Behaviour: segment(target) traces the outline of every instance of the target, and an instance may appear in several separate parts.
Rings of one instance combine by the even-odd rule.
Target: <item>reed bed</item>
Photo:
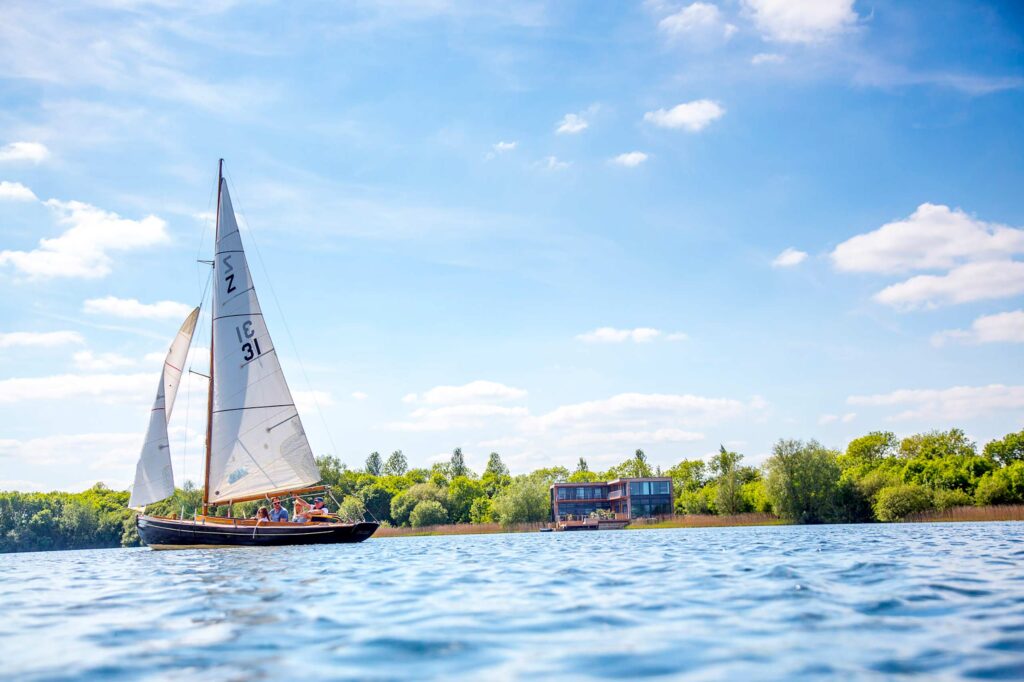
[[[472,524],[464,523],[415,527],[381,527],[374,533],[374,537],[430,536],[435,535],[466,535],[529,532],[535,532],[550,524],[544,523],[521,523],[504,526],[498,523],[492,523]]]
[[[756,526],[767,525],[780,525],[788,523],[773,515],[765,513],[746,513],[734,515],[694,514],[682,515],[673,515],[650,519],[634,519],[627,528],[632,529],[683,528]]]
[[[1024,521],[1024,505],[997,505],[984,507],[968,506],[955,507],[944,510],[934,510],[911,515],[904,519],[905,522],[976,522],[999,521]]]

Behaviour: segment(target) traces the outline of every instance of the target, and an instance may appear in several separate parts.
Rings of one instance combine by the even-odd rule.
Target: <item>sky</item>
[[[202,303],[211,249],[218,158],[222,158],[264,312],[315,453],[361,467],[368,452],[403,450],[412,466],[430,466],[460,446],[478,472],[496,450],[515,473],[586,459],[593,470],[621,462],[641,447],[661,467],[729,447],[759,465],[779,438],[816,439],[836,449],[868,431],[916,432],[959,427],[980,444],[1024,426],[1024,10],[1014,2],[795,0],[607,3],[432,0],[276,3],[105,0],[81,3],[7,2],[0,23],[0,489],[80,490],[98,481],[125,488],[132,478],[166,348],[191,308]],[[205,310],[171,424],[171,451],[178,481],[201,480],[209,325]]]

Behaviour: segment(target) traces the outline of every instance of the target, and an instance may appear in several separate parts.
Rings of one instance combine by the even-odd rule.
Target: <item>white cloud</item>
[[[45,160],[49,157],[50,153],[46,146],[37,142],[13,142],[0,148],[0,162],[13,162],[26,161],[38,164]]]
[[[858,16],[853,9],[854,0],[745,0],[745,4],[752,14],[755,23],[766,39],[780,42],[801,43],[813,43],[827,40],[847,30],[856,23]]]
[[[711,35],[719,35],[725,38],[731,37],[737,30],[735,26],[724,21],[719,8],[715,5],[702,2],[694,2],[663,18],[658,25],[658,29],[673,39],[688,37],[695,37],[699,38]]]
[[[688,333],[682,332],[674,332],[666,335],[665,338],[668,341],[685,341],[689,339]]]
[[[129,463],[137,457],[142,444],[142,433],[90,433],[85,434],[54,435],[23,440],[9,439],[0,439],[0,458],[9,457],[37,464],[66,464],[70,462],[85,462],[98,463],[102,457],[105,465],[112,459]]]
[[[322,390],[294,390],[292,394],[296,409],[302,413],[310,413],[329,406],[333,405],[333,399],[330,393]]]
[[[25,202],[32,201],[36,201],[37,197],[31,189],[20,183],[7,181],[0,181],[0,201],[21,201]]]
[[[1024,230],[978,220],[959,209],[951,209],[947,206],[925,203],[919,206],[909,218],[886,224],[874,231],[852,237],[838,245],[831,254],[835,267],[841,271],[858,272],[896,273],[925,269],[947,269],[968,261],[1008,257],[1014,254],[1024,253]]]
[[[498,438],[478,442],[478,447],[489,449],[517,447],[522,446],[529,442],[526,438],[514,436]]]
[[[805,252],[789,247],[784,250],[773,260],[771,266],[777,268],[791,267],[801,264],[809,255]]]
[[[645,113],[644,120],[660,127],[676,129],[681,128],[691,132],[697,132],[705,128],[712,122],[725,114],[725,109],[715,102],[707,99],[701,99],[678,105],[669,110],[661,109]]]
[[[54,332],[14,332],[0,333],[0,348],[19,347],[52,347],[75,344],[83,344],[85,340],[80,333],[71,331],[56,331]]]
[[[916,270],[946,270],[945,274],[923,274],[886,287],[874,296],[875,301],[904,310],[1011,296],[1024,292],[1024,264],[1011,258],[1024,252],[1024,230],[979,220],[958,209],[950,209],[947,205],[921,204],[908,219],[888,223],[876,230],[855,236],[838,245],[830,255],[837,270],[852,272],[901,273]]]
[[[633,151],[618,155],[612,159],[612,162],[619,165],[627,167],[635,167],[641,164],[647,160],[648,156],[646,153],[638,151]]]
[[[971,263],[957,267],[944,275],[919,275],[900,283],[888,286],[874,296],[875,301],[904,310],[919,308],[933,308],[942,304],[954,304],[1013,296],[1024,293],[1024,262],[1006,260]]]
[[[742,402],[733,399],[711,398],[693,395],[625,393],[603,400],[599,400],[561,406],[536,419],[536,425],[542,428],[560,428],[620,424],[631,424],[645,426],[660,419],[666,419],[675,423],[672,428],[688,424],[710,423],[742,414],[747,408]]]
[[[549,170],[563,170],[569,167],[572,163],[559,160],[556,156],[551,155],[544,158],[540,164],[542,168]]]
[[[842,415],[828,414],[821,415],[818,420],[819,425],[824,425],[837,422],[848,423],[852,422],[856,417],[856,413],[850,412]]]
[[[101,372],[133,366],[137,364],[137,360],[115,353],[102,353],[96,354],[89,350],[84,350],[74,353],[73,358],[74,364],[79,370],[88,371]]]
[[[632,341],[638,343],[645,343],[651,341],[661,335],[661,331],[657,329],[644,327],[632,329],[619,329],[611,327],[602,327],[577,336],[576,338],[587,343],[621,343],[627,341]]]
[[[583,113],[579,114],[572,113],[568,113],[557,123],[556,134],[576,134],[586,129],[589,125]]]
[[[0,250],[0,265],[10,265],[23,274],[39,279],[64,277],[93,279],[104,277],[111,272],[110,252],[126,251],[169,242],[165,221],[153,215],[140,220],[130,220],[81,202],[52,200],[44,202],[57,214],[58,223],[69,228],[58,237],[41,239],[37,249],[30,251]]]
[[[758,53],[751,58],[750,63],[755,66],[767,64],[780,64],[786,62],[786,57],[783,55],[775,53]]]
[[[701,433],[672,428],[664,428],[651,431],[581,432],[564,437],[559,440],[559,445],[566,447],[576,447],[590,445],[621,444],[625,443],[635,447],[639,447],[655,443],[667,443],[694,442],[704,440],[705,436]]]
[[[1000,411],[1019,411],[1024,409],[1024,386],[1010,386],[995,384],[986,386],[961,386],[944,389],[904,389],[885,394],[848,397],[847,402],[852,405],[861,405],[873,407],[908,407],[890,418],[896,420],[917,419],[939,421],[957,421],[983,416],[989,416]]]
[[[460,386],[444,385],[435,387],[427,391],[417,398],[416,394],[410,394],[403,398],[403,402],[414,402],[418,400],[430,405],[449,405],[495,401],[506,401],[520,399],[526,397],[528,391],[496,382],[484,380],[476,380]]]
[[[85,396],[92,396],[111,401],[129,399],[142,399],[155,390],[157,379],[154,373],[138,373],[134,374],[68,374],[42,377],[24,378],[12,378],[0,380],[0,403],[14,403],[30,400],[51,400]]]
[[[526,407],[495,404],[526,398],[527,391],[497,382],[482,380],[476,380],[460,386],[444,385],[435,387],[419,395],[410,392],[402,401],[408,403],[420,402],[427,406],[412,411],[407,420],[386,424],[385,429],[399,431],[438,431],[479,428],[496,420],[515,420],[529,415]]]
[[[498,153],[502,153],[514,150],[517,147],[518,143],[517,141],[508,142],[500,141],[493,145],[493,150]]]
[[[462,404],[431,408],[420,408],[412,412],[408,421],[389,423],[385,428],[396,431],[439,431],[480,428],[496,419],[520,418],[529,415],[526,407],[485,404]]]
[[[163,319],[182,320],[192,312],[193,307],[186,304],[170,301],[161,301],[150,304],[144,304],[135,299],[122,299],[111,295],[103,298],[86,300],[83,304],[83,312],[89,314],[109,315],[116,317],[132,319]]]
[[[940,347],[949,341],[971,344],[1000,343],[1024,343],[1024,310],[1019,310],[980,317],[974,320],[970,330],[948,330],[937,334],[932,337],[932,344]]]
[[[350,394],[353,399],[357,400],[362,401],[368,398],[368,394],[364,392],[360,391],[355,391]]]

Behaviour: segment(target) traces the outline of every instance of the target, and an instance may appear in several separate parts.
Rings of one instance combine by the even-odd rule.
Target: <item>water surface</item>
[[[212,680],[295,679],[525,678],[614,679],[686,677],[696,679],[1024,678],[1024,523],[992,523],[692,529],[374,539],[360,545],[157,552],[139,549],[0,555],[0,668],[5,679],[162,679],[193,675]]]

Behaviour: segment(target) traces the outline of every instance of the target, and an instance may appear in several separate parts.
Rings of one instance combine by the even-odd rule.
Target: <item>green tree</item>
[[[739,513],[746,510],[741,491],[742,482],[739,477],[739,462],[743,459],[743,455],[728,451],[721,445],[720,450],[712,459],[710,463],[710,469],[716,478],[717,486],[716,508],[720,514],[730,515]]]
[[[379,476],[382,472],[383,464],[381,456],[378,452],[374,451],[367,457],[365,465],[366,472],[374,476]]]
[[[590,471],[574,471],[568,478],[568,482],[578,483],[581,482],[596,482],[604,480],[599,473]]]
[[[993,440],[986,444],[982,455],[1001,466],[1007,466],[1018,461],[1024,461],[1024,429],[1022,431],[1005,435],[1002,439]]]
[[[975,500],[978,505],[986,505],[1009,504],[1024,502],[1024,461],[1017,461],[1004,468],[995,470],[982,477],[975,492]]]
[[[338,513],[341,518],[353,522],[362,521],[365,517],[365,506],[363,500],[354,495],[348,495],[341,501]]]
[[[392,498],[391,505],[391,515],[393,523],[397,525],[408,525],[411,512],[420,501],[431,500],[435,501],[443,506],[447,499],[445,488],[430,482],[415,485]]]
[[[549,486],[554,483],[566,482],[569,478],[569,471],[564,467],[557,466],[538,469],[530,473],[529,477],[543,481],[545,486]]]
[[[406,474],[408,466],[407,459],[401,450],[395,450],[388,458],[384,466],[383,473],[392,476],[402,476]]]
[[[438,502],[433,500],[425,500],[418,503],[412,511],[410,515],[410,522],[413,528],[446,524],[448,521],[447,514],[444,507]]]
[[[492,506],[492,500],[486,497],[479,497],[474,500],[471,506],[470,513],[470,521],[474,524],[490,523],[495,521],[495,518]]]
[[[609,470],[608,475],[609,478],[631,478],[648,477],[653,476],[653,472],[642,449],[637,449],[633,457],[626,460],[616,467]]]
[[[954,428],[947,431],[933,431],[922,434],[916,434],[903,439],[900,444],[899,455],[906,459],[922,458],[933,459],[958,456],[963,457],[973,456],[977,455],[975,444],[967,438],[963,430]]]
[[[390,510],[393,493],[380,483],[375,483],[361,489],[358,494],[359,499],[363,502],[365,510],[371,517],[379,522],[385,521],[392,522],[391,514]]]
[[[451,481],[447,489],[447,506],[451,523],[462,523],[469,522],[472,505],[478,498],[486,498],[485,484],[481,481],[472,479],[465,476],[458,476]]]
[[[682,460],[666,472],[673,480],[673,486],[677,495],[684,491],[693,492],[703,487],[708,481],[707,464],[701,460]]]
[[[800,523],[815,523],[828,522],[835,517],[834,505],[836,489],[841,475],[836,452],[826,448],[814,440],[804,443],[798,440],[779,440],[773,448],[773,453],[766,463],[766,489],[772,508],[782,517]]]
[[[499,522],[505,525],[522,522],[538,522],[546,520],[550,513],[549,485],[544,477],[531,476],[519,476],[495,497],[492,504],[495,515]]]
[[[579,457],[576,469],[574,473],[589,473],[589,468],[586,459],[582,457]]]
[[[902,484],[885,488],[878,493],[877,500],[874,507],[875,515],[880,521],[886,522],[900,520],[911,514],[919,513],[933,508],[932,493],[931,489],[925,486],[916,484]]]
[[[484,472],[484,476],[501,477],[508,477],[510,474],[508,467],[503,462],[499,453],[495,452],[491,452]]]
[[[448,474],[451,479],[469,475],[469,471],[465,463],[463,454],[461,448],[456,447],[453,451],[449,464],[449,469]]]

